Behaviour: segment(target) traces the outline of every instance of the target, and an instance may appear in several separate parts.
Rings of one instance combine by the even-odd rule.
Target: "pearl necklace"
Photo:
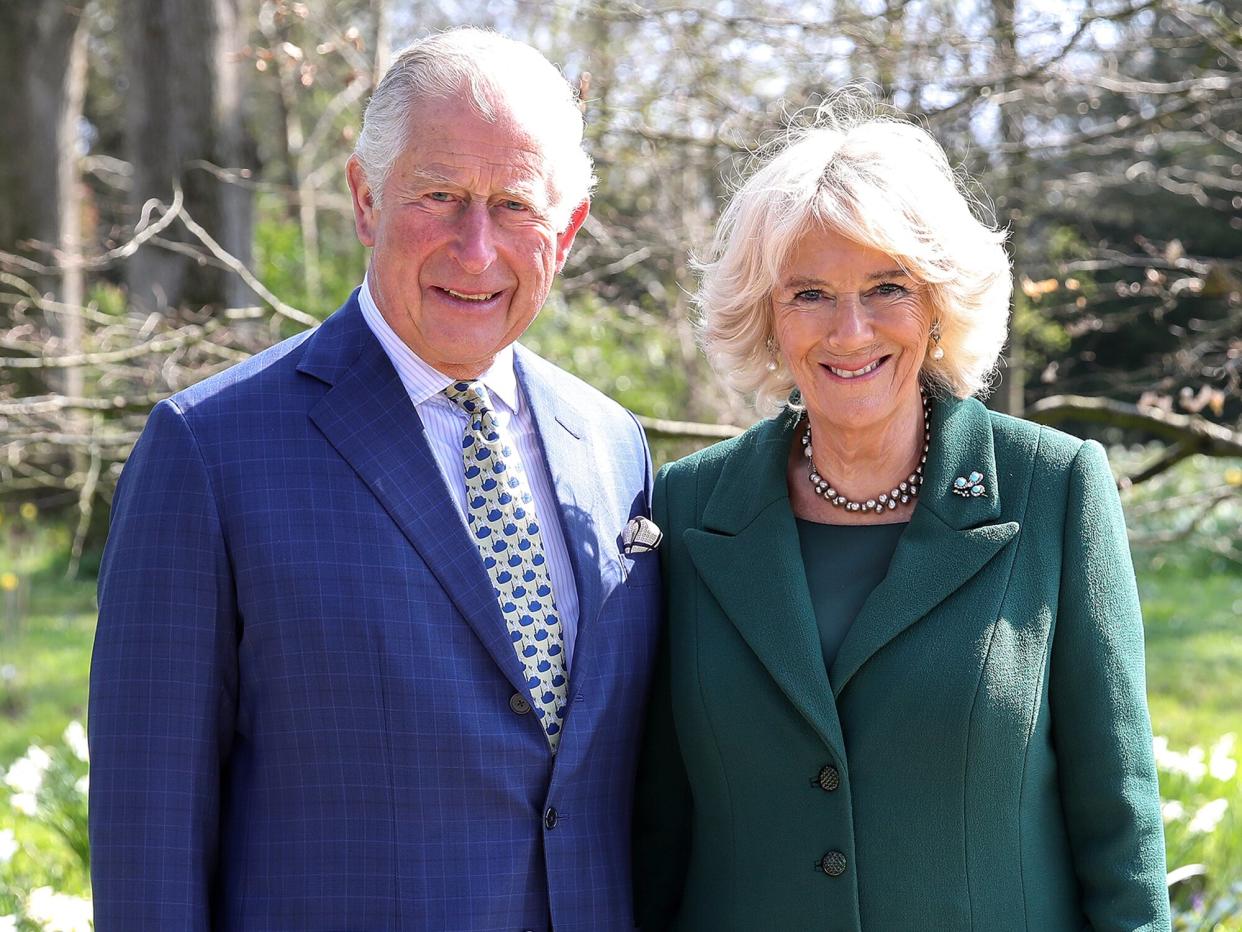
[[[853,512],[872,512],[879,514],[887,510],[892,511],[911,502],[918,494],[923,481],[930,442],[930,400],[925,389],[920,388],[924,421],[923,448],[918,464],[909,477],[888,491],[862,502],[852,500],[841,494],[825,479],[820,475],[814,462],[811,441],[811,426],[808,414],[806,429],[802,437],[803,453],[808,461],[808,479],[819,495],[836,507]]]

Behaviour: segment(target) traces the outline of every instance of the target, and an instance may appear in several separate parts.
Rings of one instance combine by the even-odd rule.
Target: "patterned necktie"
[[[566,701],[567,681],[562,629],[553,594],[534,502],[520,459],[498,426],[484,386],[476,382],[458,381],[444,389],[444,394],[466,413],[468,420],[462,443],[467,497],[467,523],[488,572],[517,655],[522,664],[535,711],[541,721],[553,753],[557,751]]]

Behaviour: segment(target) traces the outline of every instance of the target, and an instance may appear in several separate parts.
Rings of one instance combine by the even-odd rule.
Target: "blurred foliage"
[[[1183,574],[1188,581],[1200,576],[1220,575],[1242,579],[1242,541],[1238,532],[1242,525],[1242,460],[1192,458],[1140,485],[1128,490],[1124,498],[1136,562],[1143,563],[1158,571],[1164,569]],[[1115,469],[1129,475],[1164,452],[1162,446],[1155,443],[1114,450],[1111,458]],[[1238,613],[1242,619],[1242,605]]]
[[[320,231],[329,245],[320,261],[321,297],[316,298],[309,293],[306,282],[305,256],[302,246],[300,229],[296,220],[289,218],[279,198],[271,193],[257,197],[254,236],[254,261],[258,278],[284,301],[322,320],[338,307],[359,283],[366,268],[367,253],[356,238],[351,219],[338,215],[326,214],[324,227]],[[287,324],[291,331],[302,329],[294,324]]]
[[[678,418],[685,409],[688,393],[688,372],[675,361],[681,359],[675,331],[661,327],[658,315],[631,305],[619,311],[590,291],[569,296],[563,294],[550,300],[522,339],[524,344],[566,368],[627,407],[659,418]]]

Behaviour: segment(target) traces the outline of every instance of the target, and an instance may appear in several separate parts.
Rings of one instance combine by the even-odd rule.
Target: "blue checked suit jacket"
[[[619,537],[630,517],[649,514],[651,472],[645,439],[631,415],[586,385],[520,347],[515,360],[555,488],[580,600],[579,633],[570,675],[569,711],[555,763],[536,716],[522,713],[523,675],[480,558],[445,487],[415,411],[390,363],[361,316],[355,297],[323,324],[157,405],[120,479],[100,581],[100,617],[93,658],[89,718],[92,760],[90,823],[97,930],[407,930],[621,929],[631,927],[629,842],[635,751],[660,612],[656,554],[624,555]]]

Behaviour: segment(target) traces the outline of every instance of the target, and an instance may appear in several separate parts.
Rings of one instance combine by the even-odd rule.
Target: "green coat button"
[[[833,877],[837,877],[845,873],[847,861],[843,853],[834,850],[827,853],[821,858],[820,865],[820,869],[827,875]]]

